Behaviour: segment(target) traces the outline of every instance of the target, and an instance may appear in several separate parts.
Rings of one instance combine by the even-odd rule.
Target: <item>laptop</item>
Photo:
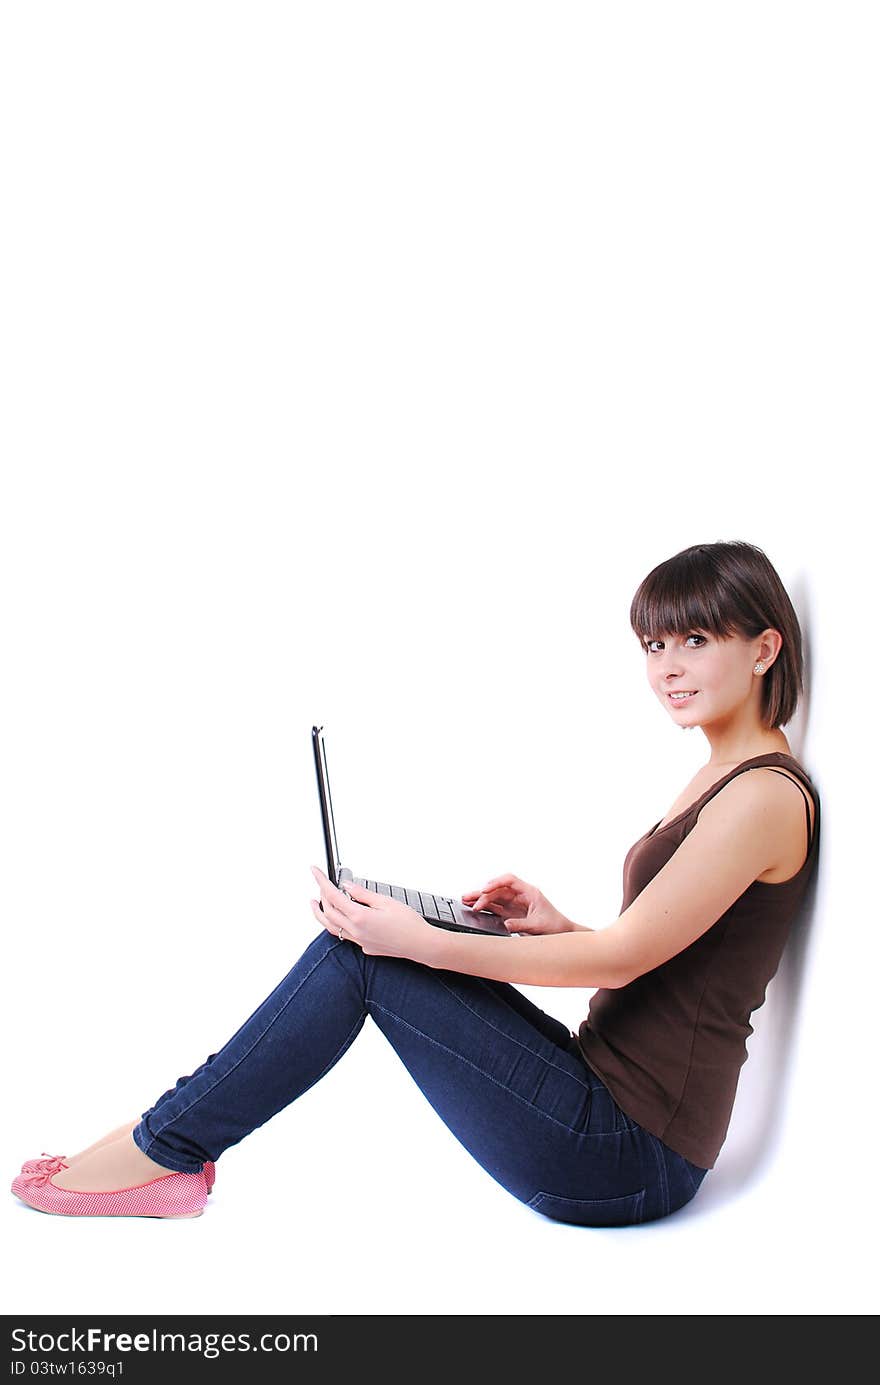
[[[337,841],[322,727],[313,726],[312,735],[315,763],[329,878],[338,888],[343,889],[347,880],[371,890],[399,900],[412,908],[430,924],[454,931],[511,936],[504,924],[496,915],[488,911],[472,911],[458,899],[424,890],[399,886],[355,876],[350,869],[342,865]]]

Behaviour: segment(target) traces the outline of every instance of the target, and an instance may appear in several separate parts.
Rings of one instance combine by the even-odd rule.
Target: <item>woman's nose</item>
[[[672,681],[681,676],[684,670],[681,658],[675,651],[665,651],[661,654],[660,663],[660,674],[663,681]]]

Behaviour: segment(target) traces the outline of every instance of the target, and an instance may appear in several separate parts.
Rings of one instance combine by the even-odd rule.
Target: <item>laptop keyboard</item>
[[[426,892],[369,880],[355,878],[355,882],[370,890],[399,900],[420,913],[423,917],[441,922],[455,922],[455,916],[451,899]]]

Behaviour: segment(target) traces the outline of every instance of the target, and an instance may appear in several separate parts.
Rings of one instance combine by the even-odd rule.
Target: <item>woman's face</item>
[[[647,670],[650,686],[675,722],[682,727],[697,727],[729,719],[741,710],[750,697],[760,694],[760,687],[753,671],[761,641],[745,639],[737,635],[726,638],[696,631],[683,635],[670,634],[645,642]]]

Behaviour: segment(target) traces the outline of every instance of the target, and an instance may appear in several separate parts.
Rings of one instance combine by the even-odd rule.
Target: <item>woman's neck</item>
[[[707,735],[710,747],[709,764],[719,766],[734,765],[758,756],[774,752],[781,752],[788,755],[792,754],[790,746],[784,734],[778,730],[750,736],[723,737],[716,739]]]

